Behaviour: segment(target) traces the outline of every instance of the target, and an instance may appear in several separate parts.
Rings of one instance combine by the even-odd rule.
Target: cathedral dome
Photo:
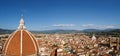
[[[36,55],[38,51],[38,47],[37,42],[34,36],[28,31],[27,32],[25,25],[24,27],[24,22],[23,17],[20,21],[20,24],[17,30],[10,35],[4,45],[3,50],[3,55],[12,56],[23,56],[32,55]]]

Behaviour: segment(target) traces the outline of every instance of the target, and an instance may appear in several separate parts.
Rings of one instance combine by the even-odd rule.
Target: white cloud
[[[115,26],[113,25],[108,25],[110,26],[105,26],[105,28],[115,28]]]
[[[114,28],[112,29],[116,28],[120,28],[120,26],[118,25],[105,25],[91,24],[84,24],[80,25],[70,24],[54,24],[52,25],[43,26],[42,24],[40,28],[43,29],[79,29],[77,30],[86,29],[103,29]]]
[[[117,26],[115,25],[102,25],[90,24],[84,24],[81,26],[85,28],[89,28],[102,29],[113,28],[117,28]]]
[[[86,27],[91,27],[95,25],[93,24],[84,24],[81,26]]]
[[[74,24],[54,24],[51,26],[60,27],[72,27],[76,25]]]

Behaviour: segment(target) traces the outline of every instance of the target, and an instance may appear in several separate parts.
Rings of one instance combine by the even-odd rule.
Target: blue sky
[[[99,29],[116,28],[120,28],[120,0],[0,0],[0,28],[9,29],[17,29],[17,27],[18,27],[21,14],[25,15],[24,16],[25,24],[28,30],[44,30],[61,29],[77,29],[75,30],[89,29],[93,28],[94,29]]]

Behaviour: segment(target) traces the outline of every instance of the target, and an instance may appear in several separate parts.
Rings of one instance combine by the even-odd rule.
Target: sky
[[[19,23],[21,15],[23,15],[25,23],[25,27],[26,26],[28,30],[46,30],[61,29],[65,29],[69,30],[72,29],[76,30],[91,29],[99,29],[116,28],[120,28],[120,0],[0,0],[0,28],[7,29],[17,29],[17,28],[19,25]]]

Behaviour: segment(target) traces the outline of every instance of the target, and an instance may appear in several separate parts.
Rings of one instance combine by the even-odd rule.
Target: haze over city
[[[22,14],[26,23],[26,26],[28,30],[44,30],[61,29],[73,29],[77,30],[88,29],[99,29],[116,28],[120,28],[120,22],[119,24],[120,18],[120,0],[0,0],[0,28],[7,29],[16,29],[17,26],[18,28],[18,23],[20,19],[20,18]]]

